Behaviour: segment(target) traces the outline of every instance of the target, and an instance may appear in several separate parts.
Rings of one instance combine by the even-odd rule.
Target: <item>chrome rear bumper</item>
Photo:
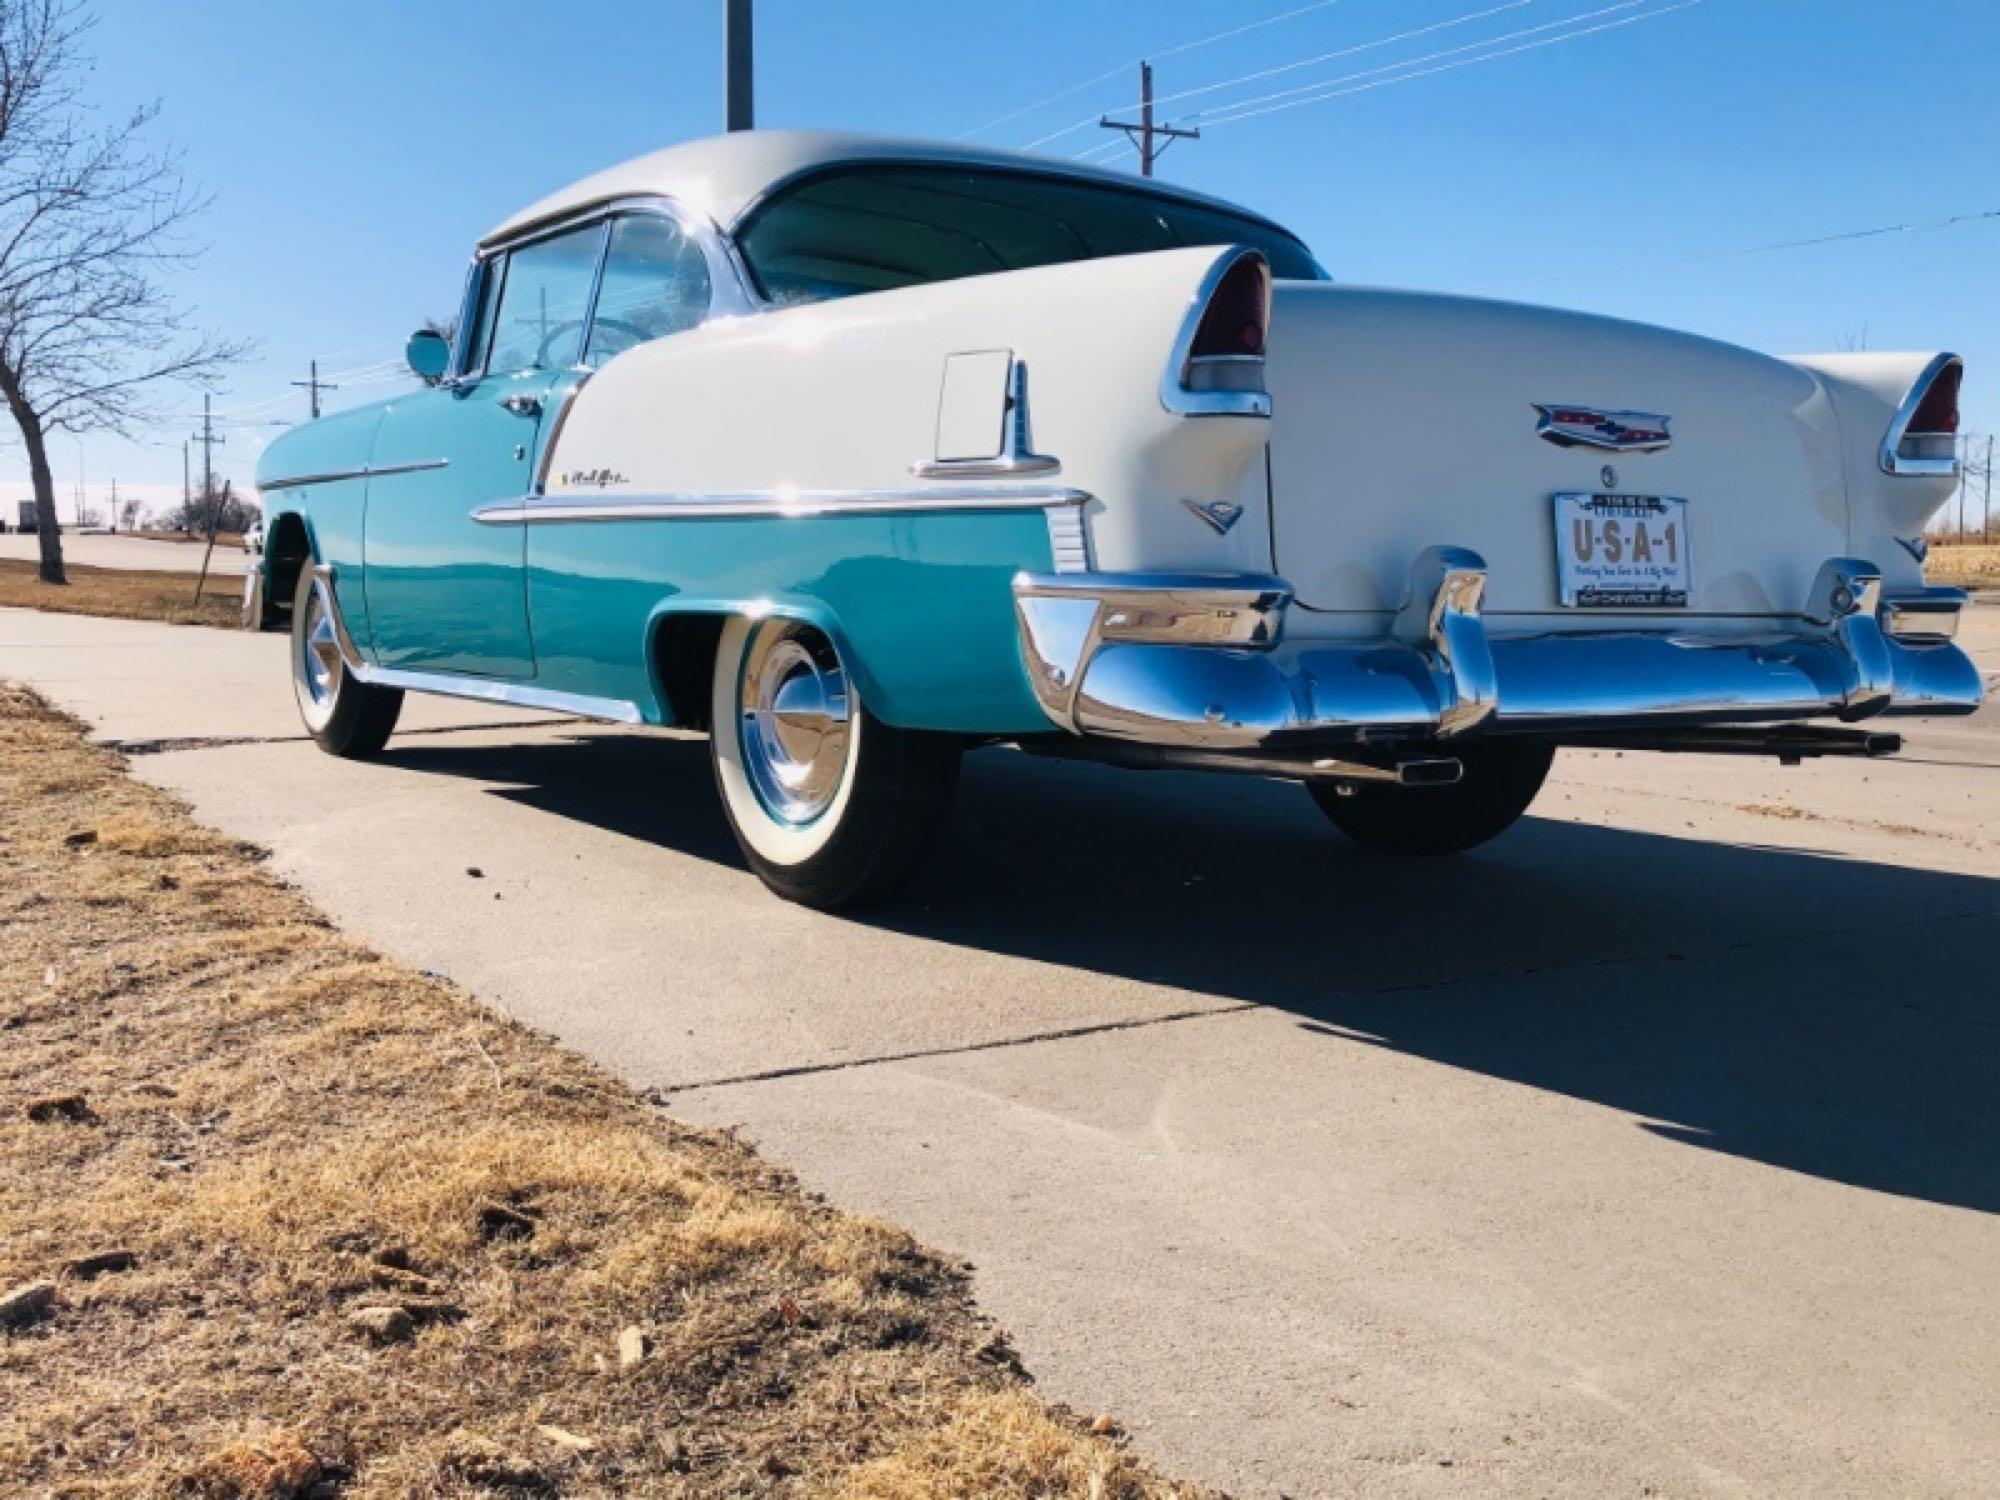
[[[1939,588],[1883,600],[1878,570],[1866,562],[1836,558],[1824,564],[1799,616],[1785,629],[1731,638],[1663,630],[1492,636],[1480,611],[1486,576],[1484,561],[1464,548],[1431,548],[1414,566],[1409,600],[1388,637],[1365,642],[1283,641],[1290,589],[1268,577],[1086,574],[1022,575],[1013,584],[1024,659],[1039,701],[1053,723],[1072,733],[1154,744],[1238,750],[1293,739],[1335,741],[1448,740],[1471,733],[1531,732],[1790,721],[1829,716],[1853,722],[1883,714],[1966,714],[1982,701],[1980,673],[1948,636],[1963,595]]]

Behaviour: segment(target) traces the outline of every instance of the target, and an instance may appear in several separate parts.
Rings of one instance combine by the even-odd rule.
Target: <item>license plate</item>
[[[1685,499],[1635,495],[1566,493],[1554,495],[1556,547],[1561,604],[1573,608],[1687,608],[1692,582],[1686,503]]]

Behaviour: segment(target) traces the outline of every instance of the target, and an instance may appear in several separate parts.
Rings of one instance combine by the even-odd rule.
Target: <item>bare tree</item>
[[[135,498],[129,498],[121,502],[118,513],[118,521],[128,533],[137,529],[137,525],[143,509],[142,502]]]
[[[49,431],[126,431],[154,412],[147,402],[165,380],[204,381],[242,349],[216,338],[182,333],[181,312],[165,287],[164,274],[190,254],[182,234],[206,203],[184,185],[176,153],[148,149],[144,137],[158,114],[158,104],[144,105],[102,127],[89,118],[81,98],[90,63],[81,46],[93,21],[75,0],[0,0],[0,392],[21,433],[40,516],[40,577],[51,584],[65,581],[46,439]]]

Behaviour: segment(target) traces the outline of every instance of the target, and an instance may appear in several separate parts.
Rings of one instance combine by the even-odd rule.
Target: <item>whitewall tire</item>
[[[711,705],[713,763],[718,790],[734,834],[752,868],[777,895],[820,909],[857,905],[893,894],[915,876],[935,845],[956,787],[960,747],[948,737],[892,728],[870,714],[833,640],[802,621],[736,618],[725,622],[716,652]]]
[[[341,758],[366,758],[381,752],[393,731],[403,702],[403,692],[361,682],[347,670],[340,648],[336,625],[321,585],[310,567],[302,568],[293,603],[290,649],[293,686],[302,721],[320,748]]]

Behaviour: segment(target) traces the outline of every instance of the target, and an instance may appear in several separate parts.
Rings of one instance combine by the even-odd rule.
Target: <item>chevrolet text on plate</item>
[[[291,630],[295,695],[313,737],[337,756],[379,752],[410,690],[709,732],[720,798],[750,865],[782,897],[829,908],[889,895],[914,875],[939,832],[965,749],[1007,743],[1035,753],[1296,779],[1343,832],[1382,851],[1448,853],[1494,838],[1526,811],[1562,744],[1801,756],[1893,753],[1887,717],[1972,712],[1982,683],[1953,638],[1964,595],[1925,583],[1918,539],[1955,484],[1960,361],[1939,351],[1774,357],[1659,328],[1543,308],[1336,284],[1300,239],[1248,209],[1156,183],[1000,151],[819,133],[751,132],[678,146],[611,168],[524,208],[477,245],[454,341],[420,332],[408,355],[429,388],[288,431],[261,458],[267,548],[246,585],[252,623]]]

